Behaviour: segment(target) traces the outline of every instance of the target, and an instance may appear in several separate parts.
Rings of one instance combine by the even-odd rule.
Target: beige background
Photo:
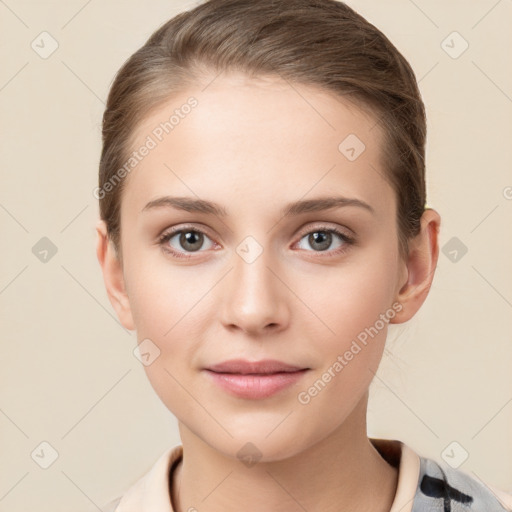
[[[95,511],[149,469],[163,450],[180,442],[175,419],[154,394],[133,351],[137,338],[120,327],[107,298],[95,252],[95,224],[99,209],[91,191],[96,187],[100,144],[100,122],[109,85],[118,68],[162,22],[196,2],[172,0],[68,1],[0,0],[1,31],[0,104],[2,134],[0,208],[1,243],[0,318],[2,329],[0,415],[0,511]],[[368,419],[370,436],[401,439],[422,455],[441,460],[446,447],[456,440],[454,457],[470,454],[460,468],[478,479],[512,492],[512,235],[512,67],[510,62],[512,7],[511,0],[446,1],[406,0],[385,1],[353,0],[348,3],[381,29],[408,58],[416,73],[428,112],[428,202],[442,215],[441,244],[443,248],[431,293],[419,314],[406,325],[391,327],[387,350],[372,388]],[[457,59],[449,56],[441,42],[456,30],[470,45]],[[31,46],[45,30],[59,43],[56,51],[44,60]],[[31,250],[43,236],[51,240],[58,252],[43,263]],[[469,250],[452,262],[453,236]],[[462,48],[462,40],[452,36],[444,45],[453,54]],[[46,470],[39,466],[50,461],[52,447],[59,455]]]

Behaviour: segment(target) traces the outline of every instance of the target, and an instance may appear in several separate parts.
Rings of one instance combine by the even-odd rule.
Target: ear
[[[102,269],[105,286],[110,301],[116,312],[121,323],[126,329],[135,330],[135,327],[125,286],[122,264],[108,236],[105,222],[101,220],[96,224],[97,238],[96,252],[98,260]]]
[[[412,318],[420,308],[428,295],[434,276],[439,254],[438,237],[441,219],[439,214],[434,210],[430,208],[424,211],[420,221],[421,229],[417,236],[409,241],[409,253],[408,260],[404,263],[407,280],[402,285],[396,297],[396,301],[402,305],[402,309],[389,322],[399,324],[405,322]]]

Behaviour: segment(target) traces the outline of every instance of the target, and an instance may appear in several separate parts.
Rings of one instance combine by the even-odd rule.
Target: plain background
[[[0,414],[0,511],[21,512],[95,511],[147,471],[165,449],[180,443],[175,418],[158,399],[133,353],[137,336],[121,329],[106,294],[95,251],[98,205],[92,193],[97,183],[102,113],[110,84],[118,68],[164,21],[197,2],[173,0],[65,1],[0,0],[1,31],[0,66],[1,154],[0,224],[1,228],[0,319],[2,328]],[[512,7],[511,0],[446,1],[406,0],[381,1],[353,0],[348,3],[384,32],[411,63],[419,82],[428,115],[428,203],[442,215],[440,258],[430,295],[417,316],[405,325],[391,327],[386,352],[372,387],[368,414],[369,436],[403,440],[420,454],[442,461],[447,448],[452,457],[468,459],[458,467],[476,478],[512,493],[512,268],[512,170],[512,67],[510,62]],[[38,36],[45,30],[58,42],[58,49],[45,60],[30,46],[34,40],[49,50],[49,36]],[[57,251],[41,262],[41,238],[49,238]],[[59,456],[46,470],[41,467],[55,449]],[[458,56],[466,40],[469,48]]]

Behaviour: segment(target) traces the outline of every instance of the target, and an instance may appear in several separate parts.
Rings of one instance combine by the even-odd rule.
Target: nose
[[[240,330],[249,335],[260,335],[279,332],[287,327],[290,317],[290,313],[288,300],[291,294],[285,283],[286,279],[278,264],[268,256],[265,250],[253,261],[248,260],[236,253],[234,254],[232,263],[233,267],[226,277],[222,292],[221,322],[230,331]]]

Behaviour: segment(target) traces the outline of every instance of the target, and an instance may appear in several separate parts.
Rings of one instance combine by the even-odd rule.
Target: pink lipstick
[[[265,360],[253,362],[238,359],[227,361],[205,368],[206,374],[220,387],[232,395],[248,399],[261,399],[269,397],[298,382],[309,369],[292,365],[276,360]]]

